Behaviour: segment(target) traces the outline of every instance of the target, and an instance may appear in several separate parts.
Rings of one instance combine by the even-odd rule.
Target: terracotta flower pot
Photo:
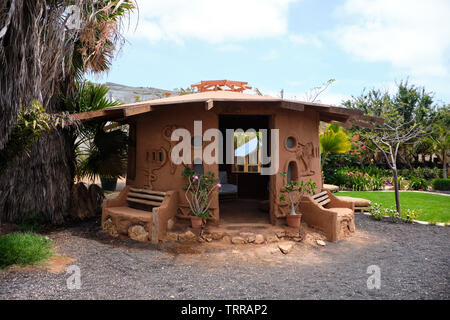
[[[191,222],[192,228],[196,228],[197,229],[202,227],[202,220],[204,220],[200,217],[195,216],[191,216]]]
[[[297,214],[293,215],[292,214],[288,214],[286,217],[286,221],[288,226],[292,227],[297,228],[300,226],[301,216],[302,216],[301,214]]]

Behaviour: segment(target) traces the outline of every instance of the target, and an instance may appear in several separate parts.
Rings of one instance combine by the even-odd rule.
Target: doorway
[[[270,223],[269,204],[269,176],[260,174],[262,163],[261,165],[262,142],[260,129],[270,129],[270,116],[264,115],[219,115],[219,128],[226,142],[226,129],[242,129],[242,132],[235,132],[233,153],[234,164],[219,164],[219,176],[222,187],[219,193],[219,200],[220,220],[225,223]],[[222,149],[222,154],[224,161],[228,158],[225,142]],[[254,128],[254,132],[247,131]]]

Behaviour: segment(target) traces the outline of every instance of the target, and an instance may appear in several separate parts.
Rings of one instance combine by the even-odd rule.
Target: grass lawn
[[[422,214],[417,220],[433,222],[450,222],[450,197],[443,195],[412,192],[400,192],[400,202],[402,209],[416,209],[421,210]],[[336,193],[336,195],[355,197],[367,199],[377,203],[381,203],[384,207],[388,208],[390,207],[395,208],[395,199],[394,192],[371,191],[367,192],[342,192],[344,191]]]

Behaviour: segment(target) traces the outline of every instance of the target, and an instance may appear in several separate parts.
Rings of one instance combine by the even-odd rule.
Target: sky
[[[437,104],[450,103],[450,0],[320,0],[163,0],[137,0],[140,15],[133,14],[125,29],[127,42],[117,56],[109,73],[90,78],[97,82],[113,82],[131,86],[154,87],[164,89],[186,88],[202,80],[224,80],[247,81],[252,88],[257,88],[265,95],[278,96],[283,88],[285,97],[305,100],[309,90],[331,79],[336,79],[326,92],[319,96],[320,102],[339,105],[341,101],[361,94],[364,89],[378,89],[394,91],[396,84],[404,79],[433,93]]]

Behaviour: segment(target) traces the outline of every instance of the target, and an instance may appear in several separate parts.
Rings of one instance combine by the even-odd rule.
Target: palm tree
[[[321,163],[322,171],[326,160],[327,155],[332,153],[336,153],[338,154],[348,152],[351,148],[351,143],[346,133],[338,126],[334,124],[329,124],[319,138],[321,149]]]
[[[111,177],[114,181],[125,173],[127,160],[127,156],[128,136],[121,126],[110,125],[106,122],[84,123],[73,137],[74,141],[74,150],[76,157],[76,175],[78,179],[86,177],[93,181],[97,176],[101,178],[102,182]],[[87,112],[99,110],[109,107],[120,105],[120,101],[107,99],[107,94],[109,89],[106,85],[94,84],[88,81],[84,81],[76,83],[77,93],[74,99],[65,99],[69,110],[76,112]]]
[[[68,111],[61,97],[72,97],[76,91],[75,79],[80,79],[85,72],[98,72],[107,70],[112,60],[117,45],[123,43],[121,27],[124,16],[134,8],[134,2],[130,0],[111,0],[97,1],[75,0],[71,1],[61,0],[46,1],[26,0],[0,0],[0,84],[0,104],[2,108],[2,115],[0,119],[0,151],[7,144],[21,108],[28,108],[33,100],[37,99],[48,113],[59,113]],[[54,130],[49,134],[42,135],[30,148],[30,156],[23,154],[18,157],[15,166],[10,166],[0,175],[0,219],[8,221],[20,221],[25,214],[40,211],[45,215],[46,220],[55,223],[61,223],[69,210],[73,180],[75,174],[73,144],[73,133],[69,130]],[[68,28],[65,20],[68,4],[73,5],[81,10],[81,30]]]
[[[437,137],[436,138],[432,138],[434,141],[434,147],[442,163],[443,167],[443,178],[447,180],[447,157],[449,156],[450,146],[450,136],[448,128],[444,127],[440,126],[442,127],[439,127],[439,133]]]

